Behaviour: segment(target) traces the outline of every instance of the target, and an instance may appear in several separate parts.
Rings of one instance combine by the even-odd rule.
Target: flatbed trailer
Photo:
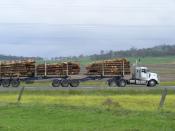
[[[53,82],[51,83],[53,87],[61,87],[59,86],[66,87],[70,86],[73,87],[78,87],[80,83],[88,81],[94,81],[92,80],[97,81],[95,80],[109,79],[106,81],[114,80],[115,78],[115,80],[119,78],[119,76],[111,76],[113,77],[109,76],[89,76],[77,79],[71,79],[70,76],[55,77],[49,76],[45,76],[41,77],[21,77],[17,78],[11,77],[12,78],[5,77],[7,78],[1,78],[0,81],[0,85],[4,87],[10,87],[8,86],[15,87],[16,87],[20,86],[20,83],[23,82],[27,84],[34,83],[32,82],[39,81],[44,81],[48,80]]]

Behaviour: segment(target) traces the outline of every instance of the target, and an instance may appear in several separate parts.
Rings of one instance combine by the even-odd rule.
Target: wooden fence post
[[[17,102],[19,103],[23,94],[24,90],[25,87],[23,86],[20,91],[18,97]]]
[[[167,93],[167,89],[165,88],[162,92],[162,94],[159,105],[159,109],[163,107],[164,105]]]

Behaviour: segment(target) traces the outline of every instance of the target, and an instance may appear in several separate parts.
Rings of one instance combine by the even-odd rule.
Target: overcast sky
[[[65,56],[97,53],[101,50],[119,50],[128,49],[132,47],[140,48],[144,47],[148,47],[161,44],[175,44],[175,40],[174,36],[175,32],[175,0],[3,0],[5,1],[0,0],[0,54],[27,56],[40,56],[44,57]]]

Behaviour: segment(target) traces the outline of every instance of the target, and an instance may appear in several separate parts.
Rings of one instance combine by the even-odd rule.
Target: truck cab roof
[[[148,70],[148,68],[146,67],[136,67],[137,70],[141,70],[144,69]]]

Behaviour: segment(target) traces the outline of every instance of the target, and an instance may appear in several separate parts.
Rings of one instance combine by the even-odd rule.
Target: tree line
[[[0,59],[1,61],[6,60],[19,60],[30,59],[39,60],[43,60],[43,58],[39,57],[28,57],[18,56],[4,55],[0,55]]]
[[[120,57],[118,58],[125,57],[150,57],[148,56],[155,57],[168,56],[172,56],[174,55],[175,57],[175,45],[159,45],[161,46],[156,46],[152,48],[147,48],[139,49],[132,47],[131,49],[124,51],[120,50],[122,51],[112,51],[112,50],[105,53],[106,52],[102,51],[98,54],[90,55],[90,58],[93,60],[97,60],[110,59]]]
[[[95,54],[87,56],[85,56],[82,54],[79,56],[61,57],[56,57],[51,59],[56,60],[74,60],[78,61],[78,60],[86,58],[90,58],[92,60],[99,60],[110,59],[117,58],[134,57],[147,57],[151,56],[153,57],[170,56],[175,56],[175,45],[161,45],[157,46],[150,48],[136,49],[138,48],[132,47],[132,48],[128,50],[112,51],[113,50],[107,51],[101,50],[99,54]],[[0,55],[0,60],[16,60],[27,59],[44,60],[43,58],[39,57],[34,57],[12,56]]]

